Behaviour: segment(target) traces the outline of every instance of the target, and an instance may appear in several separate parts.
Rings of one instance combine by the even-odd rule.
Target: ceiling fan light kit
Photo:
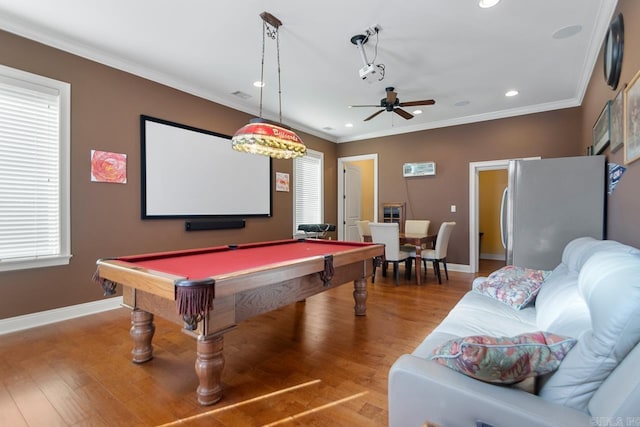
[[[349,108],[360,107],[376,107],[383,108],[363,120],[365,121],[369,121],[384,111],[393,112],[408,120],[413,118],[413,115],[400,107],[426,106],[435,104],[435,100],[431,99],[427,100],[410,101],[406,102],[401,102],[397,96],[397,92],[394,91],[394,87],[388,87],[384,89],[387,93],[386,97],[381,99],[379,105],[353,105]]]

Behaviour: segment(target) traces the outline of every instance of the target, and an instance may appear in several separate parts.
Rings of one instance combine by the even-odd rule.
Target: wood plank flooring
[[[446,315],[450,309],[469,288],[474,275],[450,272],[450,280],[438,285],[430,268],[426,284],[417,286],[414,281],[402,281],[396,288],[391,274],[368,285],[367,317],[354,317],[352,286],[343,286],[275,311],[246,320],[235,330],[225,335],[224,352],[226,363],[223,375],[225,393],[222,402],[205,408],[196,403],[195,341],[181,332],[178,327],[157,317],[153,361],[140,365],[132,364],[129,331],[130,312],[125,308],[0,336],[0,426],[250,426],[387,426],[387,377],[390,366],[402,354],[409,353]],[[504,264],[482,261],[481,275],[494,270]]]

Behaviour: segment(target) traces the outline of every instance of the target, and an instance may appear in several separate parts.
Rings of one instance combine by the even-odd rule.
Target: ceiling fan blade
[[[399,106],[403,107],[414,106],[431,105],[435,104],[435,100],[431,99],[429,100],[412,101],[406,102],[401,102],[400,101]]]
[[[408,120],[413,118],[414,116],[406,111],[402,109],[398,108],[395,108],[393,111],[404,118]]]
[[[381,113],[385,111],[385,109],[382,109],[373,114],[365,119],[364,120],[364,121],[368,121],[372,119]]]
[[[388,90],[387,93],[386,101],[388,105],[393,105],[396,101],[397,97],[397,93],[396,92],[392,90]]]
[[[349,105],[348,108],[365,107],[380,107],[379,103],[378,105]]]

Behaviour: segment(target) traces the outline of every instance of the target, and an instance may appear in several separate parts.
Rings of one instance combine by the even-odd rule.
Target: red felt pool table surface
[[[150,254],[118,257],[118,260],[128,262],[149,270],[159,271],[193,280],[207,277],[253,269],[258,267],[304,259],[309,257],[330,255],[371,245],[367,243],[323,240],[283,240],[260,243],[254,243]]]

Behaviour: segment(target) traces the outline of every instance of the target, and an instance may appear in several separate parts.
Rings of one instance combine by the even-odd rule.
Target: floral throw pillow
[[[564,357],[576,343],[575,339],[545,332],[538,331],[519,335],[514,337],[469,336],[450,340],[433,350],[431,359],[438,363],[479,380],[496,384],[514,384],[527,378],[542,375],[553,371],[558,368]]]
[[[490,274],[486,280],[475,285],[474,290],[480,293],[494,298],[519,310],[523,308],[533,301],[537,295],[544,281],[551,273],[551,271],[530,269],[511,265],[508,265]]]

